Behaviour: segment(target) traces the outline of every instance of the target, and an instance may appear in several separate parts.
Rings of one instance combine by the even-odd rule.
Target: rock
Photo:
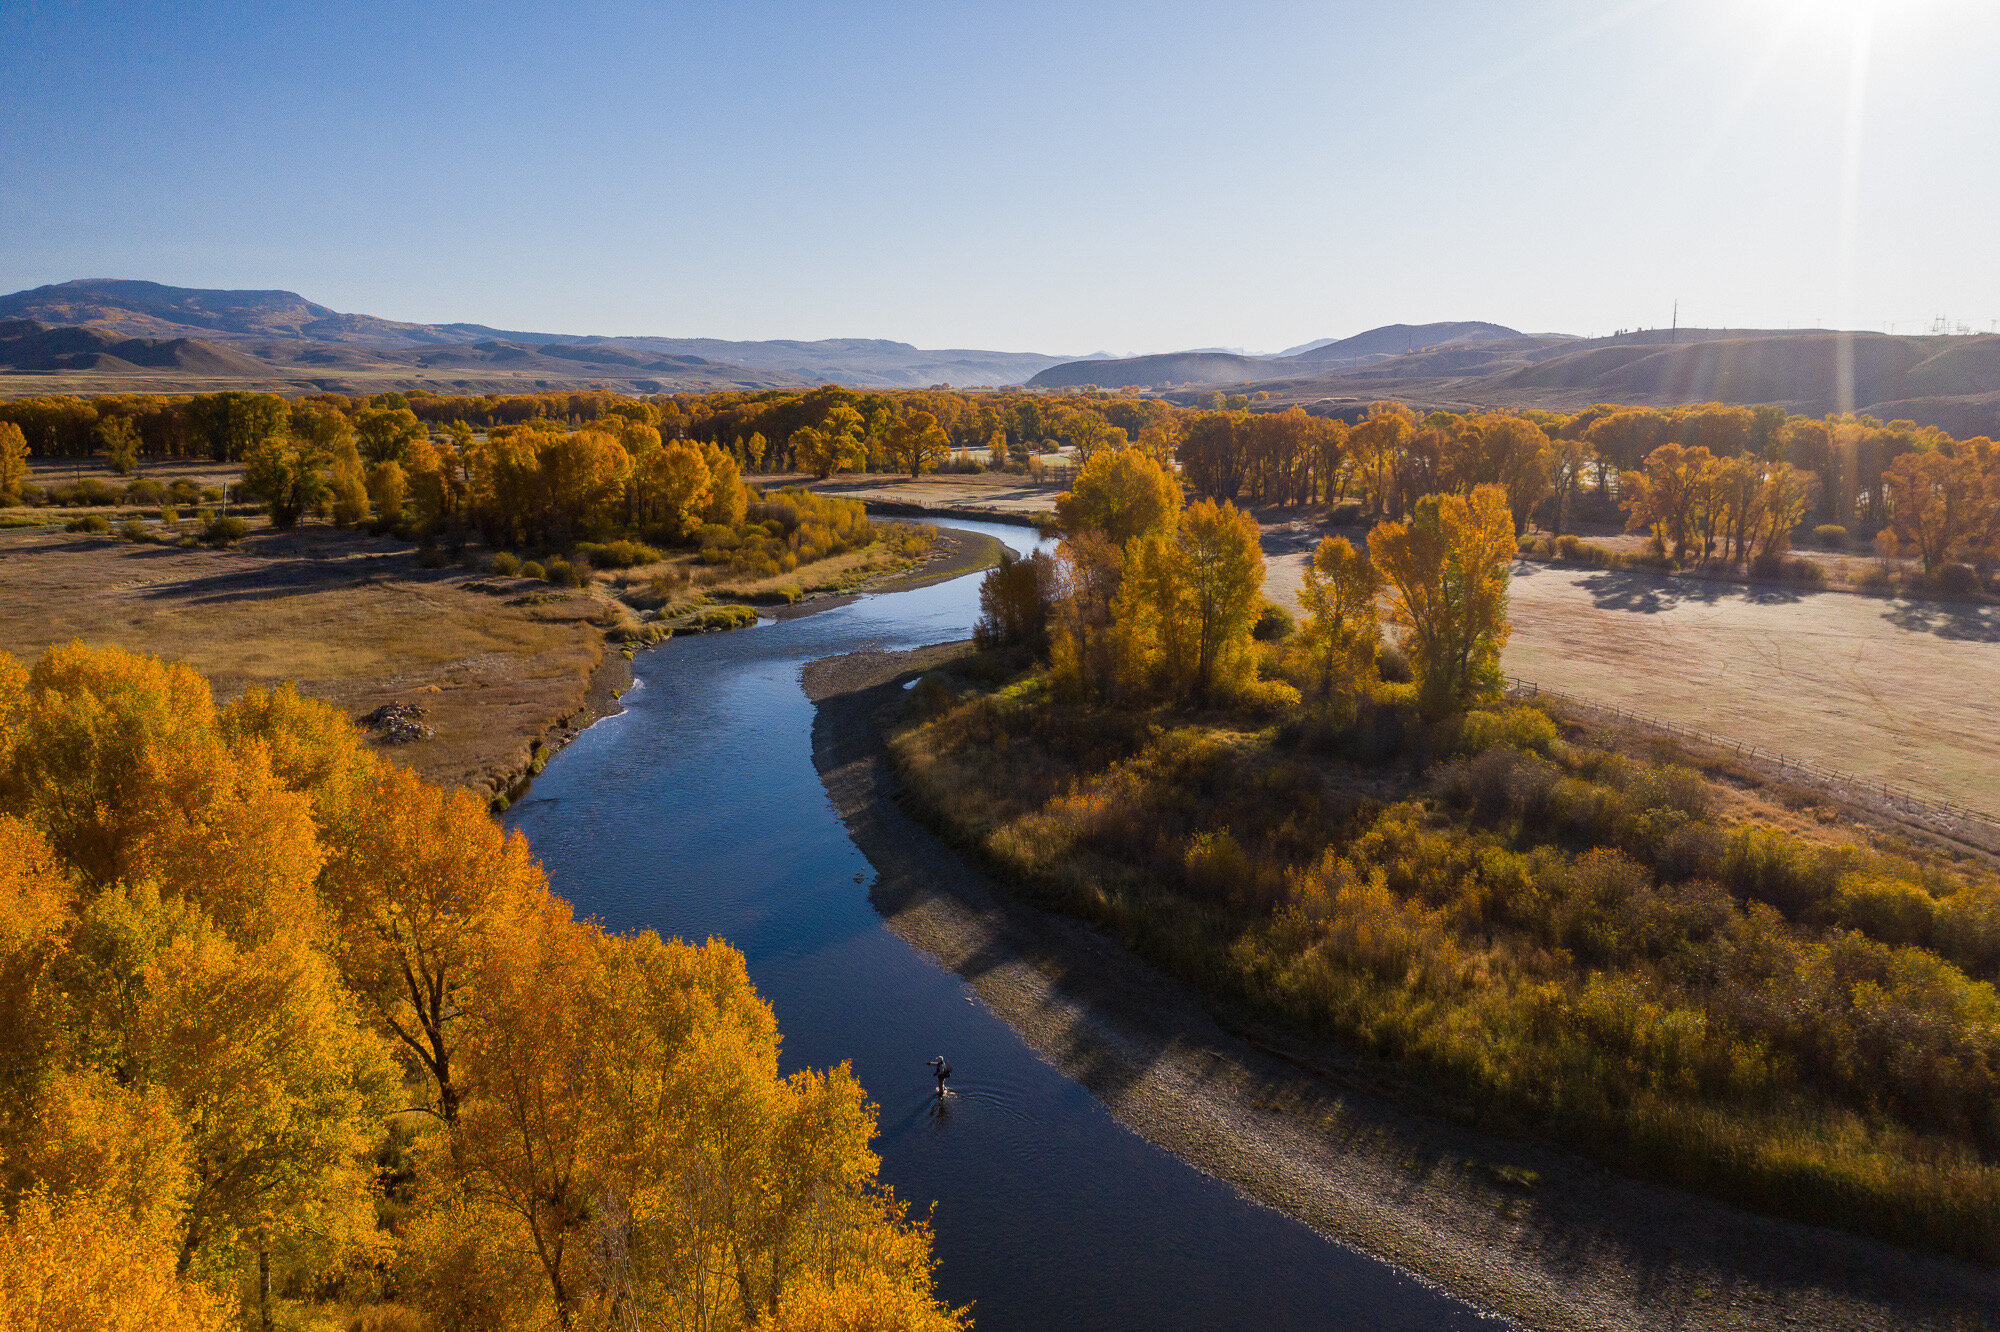
[[[434,734],[433,729],[423,724],[420,719],[427,714],[427,709],[419,705],[407,703],[394,703],[384,705],[357,719],[360,724],[371,731],[378,742],[385,744],[404,744],[430,739]]]

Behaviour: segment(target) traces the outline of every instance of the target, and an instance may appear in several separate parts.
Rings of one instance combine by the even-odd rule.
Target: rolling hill
[[[690,374],[720,386],[757,387],[839,381],[859,387],[924,387],[935,383],[1014,385],[1066,357],[972,349],[922,349],[903,342],[875,339],[736,341],[704,338],[626,337],[503,330],[472,323],[419,324],[337,312],[289,291],[188,289],[136,280],[84,279],[0,296],[0,320],[32,320],[48,328],[79,326],[127,340],[196,339],[212,343],[252,343],[254,356],[274,370],[302,362],[279,345],[295,341],[316,347],[303,361],[340,364],[339,348],[363,348],[367,354],[349,368],[413,365],[402,353],[421,352],[447,358],[436,365],[489,367],[511,358],[515,370],[531,368],[512,352],[454,350],[492,346],[544,357],[546,374],[569,382],[632,371],[631,378],[672,379],[673,388],[698,387],[673,376]]]
[[[1029,382],[1035,386],[1150,385],[1185,403],[1202,403],[1218,389],[1271,393],[1273,400],[1355,415],[1374,399],[1397,398],[1425,408],[1528,407],[1573,410],[1601,401],[1664,406],[1715,400],[1735,404],[1774,403],[1815,416],[1849,408],[1884,419],[1907,419],[1959,433],[2000,435],[2000,336],[1897,336],[1817,330],[1650,330],[1601,339],[1525,335],[1492,323],[1389,325],[1285,357],[1249,358],[1185,354],[1070,363],[1046,369]]]

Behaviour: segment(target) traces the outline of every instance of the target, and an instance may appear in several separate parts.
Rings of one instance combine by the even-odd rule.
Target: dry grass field
[[[1024,515],[1053,510],[1055,499],[1066,487],[1016,474],[991,472],[972,474],[928,475],[913,480],[905,475],[839,475],[826,481],[798,478],[820,493],[872,503],[908,504],[925,508],[991,512],[996,515]],[[752,477],[761,484],[766,478]]]
[[[50,644],[75,639],[183,660],[210,677],[221,696],[289,680],[357,717],[391,701],[420,704],[435,738],[391,751],[431,780],[499,790],[528,762],[530,744],[554,722],[583,708],[591,676],[607,650],[602,630],[590,623],[605,609],[597,598],[578,591],[536,604],[509,604],[545,586],[530,581],[474,576],[461,569],[424,570],[407,545],[311,525],[292,535],[256,534],[234,550],[184,549],[64,532],[58,527],[0,530],[0,649],[31,662]]]
[[[2000,817],[2000,608],[1728,584],[1633,571],[1579,569],[1524,562],[1516,563],[1511,591],[1513,632],[1502,661],[1508,673],[1594,701],[1895,785],[1934,799],[1952,800]],[[1301,523],[1266,526],[1267,595],[1295,608],[1300,572],[1320,532]]]

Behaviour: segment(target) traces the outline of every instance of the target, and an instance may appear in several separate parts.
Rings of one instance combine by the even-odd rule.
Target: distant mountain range
[[[1959,434],[2000,434],[2000,336],[1905,337],[1812,330],[1653,330],[1600,339],[1528,333],[1482,321],[1387,325],[1345,338],[1316,340],[1268,357],[1211,349],[1119,358],[1101,352],[1082,358],[964,349],[925,349],[887,340],[763,341],[538,333],[465,323],[419,324],[337,312],[288,291],[220,291],[123,280],[81,280],[0,296],[0,396],[42,392],[189,391],[229,387],[288,393],[425,389],[442,393],[501,393],[597,386],[630,392],[753,390],[834,382],[864,388],[1027,385],[1047,388],[1140,386],[1184,402],[1204,402],[1217,390],[1269,392],[1273,401],[1353,414],[1376,398],[1398,398],[1423,407],[1536,406],[1571,410],[1600,400],[1659,405],[1689,402],[1774,403],[1815,415],[1841,408],[1842,356],[1851,358],[1852,406],[1880,417],[1934,424]]]
[[[1220,353],[1183,353],[1067,363],[1038,372],[1028,383],[1042,387],[1144,387],[1186,402],[1202,402],[1218,390],[1270,393],[1272,399],[1354,414],[1372,400],[1393,397],[1429,408],[1538,407],[1569,411],[1598,402],[1667,405],[1713,401],[1738,404],[1773,403],[1816,416],[1848,407],[1884,419],[1909,419],[1964,435],[2000,435],[2000,336],[1899,336],[1814,330],[1650,330],[1601,339],[1525,334],[1493,323],[1468,322],[1388,326],[1268,359]],[[1851,396],[1842,401],[1843,361],[1850,367]]]
[[[873,339],[734,341],[716,339],[540,333],[465,323],[419,324],[337,312],[292,292],[189,289],[133,280],[86,279],[0,296],[0,320],[33,321],[46,331],[79,328],[109,340],[93,347],[73,338],[57,353],[37,343],[17,351],[0,347],[0,364],[20,370],[130,374],[137,370],[240,374],[305,383],[307,392],[353,376],[406,378],[437,391],[519,391],[523,381],[566,387],[588,382],[613,383],[651,393],[667,389],[753,388],[834,382],[863,387],[1017,384],[1067,357],[970,349],[921,349],[905,343]],[[18,357],[59,356],[61,364],[26,363]]]

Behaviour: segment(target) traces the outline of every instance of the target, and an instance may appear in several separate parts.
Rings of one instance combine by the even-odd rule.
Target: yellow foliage
[[[120,872],[119,857],[129,838],[128,819],[137,812],[135,790],[145,758],[199,742],[214,730],[215,710],[207,682],[188,667],[113,649],[98,649],[74,642],[50,648],[29,674],[26,699],[16,733],[16,749],[4,784],[8,803],[46,834],[60,857],[91,884],[107,883]]]
[[[1461,710],[1498,690],[1498,659],[1509,632],[1506,616],[1508,578],[1515,547],[1512,519],[1502,488],[1483,484],[1467,495],[1432,495],[1420,500],[1410,523],[1380,523],[1370,537],[1370,553],[1392,594],[1390,619],[1404,630],[1402,644],[1416,674],[1425,710],[1435,717]]]
[[[30,1195],[0,1229],[0,1332],[223,1332],[231,1323],[215,1295],[175,1276],[176,1253],[171,1235],[135,1221],[117,1206],[87,1198],[73,1198],[56,1204],[43,1195]]]
[[[546,879],[520,832],[507,833],[493,822],[480,799],[464,789],[448,791],[424,782],[407,769],[383,767],[357,797],[349,843],[335,850],[323,884],[337,935],[335,954],[344,978],[381,1028],[426,1072],[442,1117],[454,1118],[459,1094],[451,1059],[458,1041],[457,1023],[495,932],[540,906],[547,895]]]
[[[1055,507],[1058,523],[1071,535],[1093,530],[1121,547],[1128,541],[1170,530],[1183,505],[1180,483],[1153,455],[1138,449],[1121,449],[1092,455],[1074,482],[1072,490],[1057,497]]]

